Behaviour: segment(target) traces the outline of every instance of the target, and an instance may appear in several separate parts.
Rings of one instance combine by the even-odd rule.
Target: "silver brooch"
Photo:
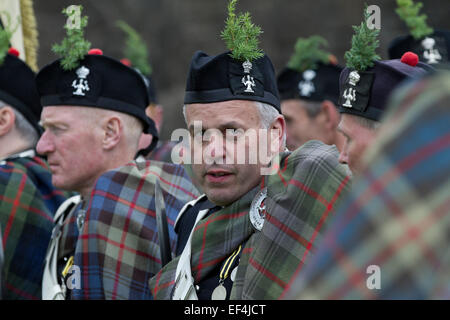
[[[85,91],[89,91],[90,89],[88,83],[86,79],[90,72],[90,70],[84,66],[82,66],[76,70],[76,73],[79,79],[75,79],[72,83],[72,87],[77,90],[75,90],[72,95],[85,96]]]
[[[262,231],[261,230],[264,224],[266,212],[266,206],[264,202],[264,201],[267,197],[267,188],[263,188],[265,189],[260,190],[257,194],[253,200],[250,208],[249,217],[252,224],[258,231]]]

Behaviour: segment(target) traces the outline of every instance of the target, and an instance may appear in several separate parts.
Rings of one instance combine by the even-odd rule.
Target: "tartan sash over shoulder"
[[[0,167],[0,222],[4,252],[4,299],[41,299],[41,285],[45,255],[53,227],[53,216],[60,204],[66,200],[66,194],[54,188],[51,182],[51,175],[46,163],[39,157],[24,157],[7,160]]]
[[[231,299],[278,299],[290,285],[293,278],[309,260],[311,253],[316,249],[316,242],[321,239],[321,233],[349,183],[348,169],[338,163],[338,150],[334,147],[328,146],[318,141],[310,141],[294,152],[281,154],[280,166],[276,174],[266,177],[264,184],[268,187],[266,203],[266,220],[261,232],[255,231],[249,220],[248,211],[256,191],[252,190],[235,203],[201,220],[196,226],[193,233],[191,266],[195,283],[197,283],[226,258],[240,244],[246,241],[242,254],[231,294]],[[170,299],[172,295],[178,258],[163,268],[149,283],[155,299]],[[222,224],[227,222],[226,233]]]
[[[75,253],[74,264],[81,268],[81,289],[73,289],[72,294],[72,299],[147,299],[151,298],[148,286],[148,279],[161,269],[159,244],[155,212],[154,184],[159,179],[163,192],[172,251],[175,252],[176,236],[173,226],[177,216],[184,204],[198,197],[199,193],[193,185],[182,166],[155,161],[133,162],[122,167],[108,172],[99,178],[91,195],[83,229],[79,236]]]
[[[392,103],[393,108],[386,116],[386,121],[376,143],[367,158],[367,166],[333,221],[324,237],[323,245],[302,275],[296,279],[287,298],[310,299],[450,299],[450,253],[449,249],[450,223],[450,74],[423,80],[398,92]],[[368,284],[376,286],[376,281],[370,278],[377,267],[380,274],[379,286],[369,288]]]

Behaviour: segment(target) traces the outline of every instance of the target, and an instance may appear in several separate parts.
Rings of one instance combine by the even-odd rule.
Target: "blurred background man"
[[[287,124],[287,146],[289,150],[295,150],[309,140],[319,140],[330,145],[336,145],[340,151],[343,143],[343,137],[341,133],[337,132],[340,116],[336,106],[339,95],[339,75],[342,69],[337,64],[336,58],[319,47],[327,45],[326,40],[319,36],[312,36],[305,39],[301,38],[297,40],[294,53],[285,68],[278,77],[277,82],[281,100],[281,108]]]

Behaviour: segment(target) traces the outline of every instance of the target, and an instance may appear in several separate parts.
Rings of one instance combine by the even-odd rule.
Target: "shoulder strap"
[[[172,300],[198,300],[194,286],[194,280],[192,276],[191,265],[191,245],[192,235],[195,227],[191,230],[191,234],[185,247],[181,255],[177,266],[175,278],[175,288],[173,293]],[[209,209],[206,209],[199,212],[196,220],[195,225],[204,217],[208,214]]]
[[[42,300],[65,300],[65,290],[58,282],[57,268],[58,250],[60,240],[62,232],[61,229],[64,222],[77,205],[81,202],[81,197],[78,195],[70,198],[61,204],[54,217],[54,226],[49,246],[47,250],[46,257],[44,263],[44,270],[42,284]]]

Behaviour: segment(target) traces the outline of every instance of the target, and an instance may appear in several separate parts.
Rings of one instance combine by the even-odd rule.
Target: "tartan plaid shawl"
[[[450,252],[449,248],[450,234],[450,74],[422,81],[398,92],[392,104],[393,110],[385,117],[388,121],[383,126],[380,136],[367,158],[369,164],[355,184],[349,197],[337,213],[322,244],[321,248],[302,276],[297,279],[288,297],[303,299],[450,299]],[[379,267],[380,288],[373,288],[373,278],[368,278],[376,273],[367,269],[373,265]]]
[[[347,187],[349,180],[348,167],[338,164],[338,152],[335,147],[328,146],[318,141],[310,141],[294,152],[281,154],[280,165],[275,175],[267,176],[263,184],[268,186],[266,205],[266,219],[261,232],[255,232],[249,220],[248,212],[256,190],[253,190],[231,205],[214,213],[201,221],[195,226],[192,241],[191,265],[195,284],[209,276],[211,272],[241,244],[247,241],[242,253],[230,299],[278,299],[290,285],[294,275],[298,274],[315,250],[316,244],[321,238],[321,233]],[[172,297],[178,259],[174,259],[149,281],[155,299],[168,299]]]
[[[4,247],[4,281],[5,289],[3,299],[41,299],[41,285],[43,270],[43,263],[53,227],[53,216],[57,208],[66,198],[65,193],[54,188],[51,182],[51,175],[47,165],[41,158],[37,157],[30,158],[25,157],[6,160],[5,164],[0,165],[0,223],[2,230],[2,239]]]
[[[171,153],[173,148],[177,143],[176,141],[166,141],[162,142],[158,142],[157,147],[145,158],[148,160],[154,160],[164,162],[172,163]]]
[[[118,169],[108,172],[100,177],[91,195],[86,216],[86,221],[78,239],[74,260],[74,264],[81,267],[81,289],[75,289],[72,293],[72,299],[147,299],[151,298],[147,280],[161,268],[160,253],[155,211],[154,184],[159,178],[163,192],[172,251],[175,252],[176,236],[173,226],[177,216],[183,205],[199,196],[199,192],[194,187],[182,166],[154,161],[138,162],[134,161]]]

